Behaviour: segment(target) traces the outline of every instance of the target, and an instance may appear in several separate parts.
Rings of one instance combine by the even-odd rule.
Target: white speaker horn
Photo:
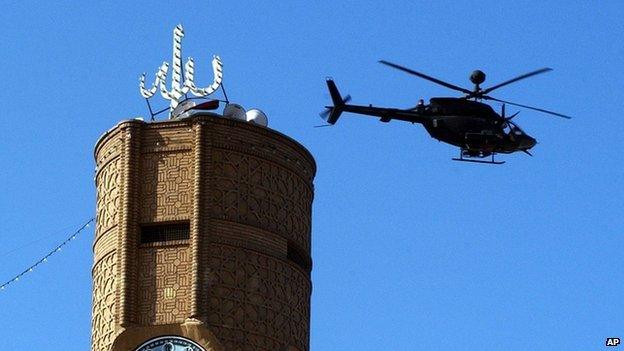
[[[246,112],[246,121],[252,123],[266,127],[268,126],[268,118],[264,112],[258,109],[254,108],[253,108]]]
[[[242,121],[246,121],[246,112],[244,108],[240,105],[232,103],[228,103],[225,107],[223,111],[223,115],[224,117]]]

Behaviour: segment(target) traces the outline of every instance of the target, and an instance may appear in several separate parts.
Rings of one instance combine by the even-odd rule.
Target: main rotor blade
[[[507,121],[510,121],[520,113],[520,111],[517,112],[510,116],[509,117],[505,117],[506,122]]]
[[[459,91],[468,94],[474,93],[472,91],[458,86],[454,85],[424,74],[396,64],[383,60],[379,60],[378,62],[383,64],[408,73],[430,81],[448,88]]]
[[[529,109],[549,114],[568,119],[571,119],[572,117],[566,115],[551,111],[534,107],[529,106],[515,103],[508,101],[495,98],[485,95],[484,95],[480,97],[487,100],[491,100],[500,102],[512,105]]]
[[[494,90],[526,78],[550,71],[553,69],[549,68],[543,68],[519,76],[483,90],[477,94],[474,95],[484,95]]]
[[[506,120],[507,124],[508,123],[515,128],[521,131],[523,131],[518,125],[509,119],[510,120]]]

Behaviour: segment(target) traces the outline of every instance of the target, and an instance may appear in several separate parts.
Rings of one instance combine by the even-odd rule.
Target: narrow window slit
[[[183,223],[161,224],[153,224],[141,226],[141,231],[140,240],[141,244],[144,244],[160,242],[166,242],[188,240],[190,236],[190,226],[189,222],[181,222]]]

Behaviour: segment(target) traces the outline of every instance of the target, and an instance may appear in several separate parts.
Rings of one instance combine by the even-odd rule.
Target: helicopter
[[[512,120],[520,112],[505,116],[505,104],[537,111],[562,118],[570,119],[571,117],[560,113],[503,100],[487,95],[492,91],[520,80],[551,71],[551,68],[542,68],[513,78],[485,89],[481,88],[486,76],[484,72],[475,69],[469,77],[474,86],[472,90],[452,84],[385,60],[379,60],[380,63],[456,91],[464,93],[464,97],[433,97],[427,105],[421,98],[415,107],[404,109],[347,104],[351,99],[350,95],[342,97],[333,79],[327,78],[326,82],[334,106],[325,106],[326,110],[321,113],[321,117],[326,120],[328,126],[334,125],[343,112],[379,117],[381,122],[396,120],[422,124],[432,138],[460,148],[459,157],[451,159],[457,161],[496,164],[502,164],[506,162],[495,160],[495,154],[509,154],[515,152],[523,152],[532,156],[529,150],[537,144],[536,139],[528,135]],[[502,103],[500,115],[488,104],[480,101],[489,100]]]

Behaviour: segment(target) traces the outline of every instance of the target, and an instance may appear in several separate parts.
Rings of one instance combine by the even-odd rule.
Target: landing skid
[[[456,161],[465,162],[479,163],[488,164],[495,164],[499,165],[505,163],[505,161],[496,161],[494,158],[495,153],[492,153],[491,158],[491,160],[480,160],[470,159],[464,158],[463,153],[464,149],[460,149],[460,158],[453,158],[452,160]]]
[[[459,158],[453,158],[452,160],[456,161],[467,162],[477,163],[490,164],[494,164],[498,165],[503,164],[506,162],[504,161],[486,161],[469,159]]]

